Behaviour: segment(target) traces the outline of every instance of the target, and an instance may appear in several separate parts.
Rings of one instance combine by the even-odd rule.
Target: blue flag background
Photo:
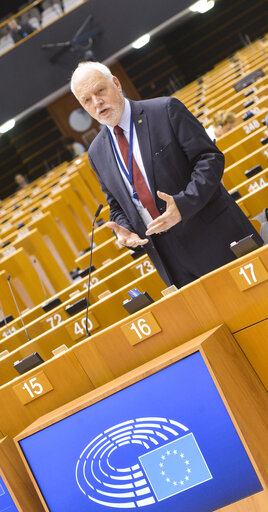
[[[21,446],[50,510],[54,512],[112,512],[116,509],[132,510],[136,508],[148,512],[210,512],[260,491],[262,487],[221,398],[200,353],[196,352],[156,373],[20,441]],[[175,474],[171,455],[167,456],[166,463],[167,478],[184,488],[183,492],[171,492],[172,488],[165,485],[164,476],[155,473],[155,462],[160,464],[158,453],[164,455],[172,441],[189,462],[190,473],[184,470],[184,464],[177,464]],[[189,474],[193,478],[191,482],[185,478]]]
[[[179,493],[210,480],[212,476],[209,470],[200,450],[192,433],[171,442],[144,455],[139,458],[153,489],[156,496],[159,501]]]

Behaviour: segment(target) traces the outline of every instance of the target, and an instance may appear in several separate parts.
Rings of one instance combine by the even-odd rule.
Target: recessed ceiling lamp
[[[136,49],[139,49],[145,45],[150,41],[150,36],[149,34],[145,34],[132,43],[132,47]]]
[[[204,13],[208,11],[213,8],[215,4],[215,0],[199,0],[199,1],[195,3],[188,8],[193,12]]]
[[[6,122],[2,125],[0,127],[0,133],[5,133],[10,130],[15,126],[15,119],[12,119]]]

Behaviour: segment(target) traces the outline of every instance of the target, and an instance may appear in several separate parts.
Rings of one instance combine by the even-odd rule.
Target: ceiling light
[[[0,127],[0,133],[4,133],[12,129],[15,125],[15,119],[12,119],[6,122],[2,125]]]
[[[150,41],[150,36],[149,34],[145,34],[132,43],[132,47],[136,49],[139,49],[145,45]]]
[[[215,0],[199,0],[199,1],[195,3],[188,8],[193,12],[204,13],[213,8],[215,4]]]

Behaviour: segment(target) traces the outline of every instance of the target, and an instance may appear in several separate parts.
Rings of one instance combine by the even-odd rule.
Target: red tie
[[[134,187],[140,200],[142,204],[149,212],[153,219],[159,216],[159,212],[156,205],[152,195],[146,184],[145,180],[139,168],[133,154],[132,158],[133,174],[133,181]],[[128,141],[124,135],[122,127],[116,126],[114,128],[114,133],[116,134],[117,140],[120,150],[122,156],[127,169],[128,169],[129,147]]]

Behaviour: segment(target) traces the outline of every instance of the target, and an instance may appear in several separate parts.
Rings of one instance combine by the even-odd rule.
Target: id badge
[[[143,221],[146,226],[147,228],[147,226],[153,219],[149,212],[146,208],[142,207],[139,209],[139,213]]]

